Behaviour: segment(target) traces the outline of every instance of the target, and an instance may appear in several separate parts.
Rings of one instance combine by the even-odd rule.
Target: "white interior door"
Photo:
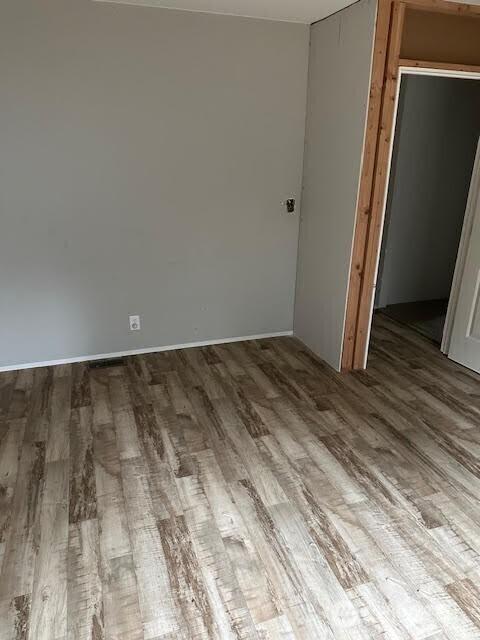
[[[458,300],[454,314],[453,327],[448,355],[449,358],[471,369],[480,373],[480,182],[477,178],[478,155],[473,175],[468,207],[471,207],[471,225],[467,226],[469,237],[465,238],[466,252],[465,262],[458,289]]]

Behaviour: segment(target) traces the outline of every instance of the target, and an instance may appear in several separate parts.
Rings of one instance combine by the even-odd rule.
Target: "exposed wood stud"
[[[373,297],[375,293],[375,278],[377,263],[377,258],[381,240],[383,204],[386,195],[390,152],[393,133],[393,122],[398,79],[398,65],[405,12],[405,3],[395,3],[392,8],[389,46],[386,71],[386,89],[383,95],[380,125],[380,134],[373,186],[372,213],[370,217],[367,238],[362,282],[358,312],[357,327],[353,365],[353,369],[360,369],[364,366],[365,348],[368,338],[370,317]]]
[[[365,256],[365,248],[371,215],[371,194],[376,163],[377,141],[376,133],[379,127],[384,76],[388,44],[389,28],[391,12],[391,0],[379,0],[376,25],[372,65],[371,81],[364,148],[354,240],[352,263],[356,268],[351,270],[349,285],[349,294],[348,298],[342,357],[342,370],[349,370],[353,368],[359,302],[364,273],[363,268]]]

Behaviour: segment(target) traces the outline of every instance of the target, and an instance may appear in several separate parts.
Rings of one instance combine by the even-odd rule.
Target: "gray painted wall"
[[[0,366],[292,329],[299,217],[289,217],[279,203],[290,195],[300,196],[304,138],[308,45],[308,26],[75,0],[2,0],[0,7],[0,289]],[[128,314],[142,314],[142,332],[129,332]]]
[[[376,3],[372,0],[363,0],[312,27],[307,108],[306,143],[304,161],[303,201],[300,231],[299,254],[294,328],[296,335],[316,353],[336,369],[340,367],[349,273],[364,136],[376,10]]]
[[[416,76],[404,76],[402,81],[382,254],[377,306],[415,301],[449,298],[480,127],[480,85],[479,81]]]

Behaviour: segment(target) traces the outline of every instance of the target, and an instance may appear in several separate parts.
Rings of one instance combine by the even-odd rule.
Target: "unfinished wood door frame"
[[[399,70],[401,66],[436,69],[450,71],[478,72],[479,68],[471,65],[451,64],[447,61],[431,63],[419,60],[401,60],[400,54],[406,8],[425,11],[480,17],[480,7],[441,0],[379,0],[372,65],[370,92],[361,176],[360,181],[347,302],[342,359],[342,370],[346,371],[365,368],[368,355],[368,348],[382,232],[384,206],[387,194],[389,166],[394,128],[394,121],[399,83]]]

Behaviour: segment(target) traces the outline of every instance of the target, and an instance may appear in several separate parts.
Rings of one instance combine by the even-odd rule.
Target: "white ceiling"
[[[145,6],[232,15],[304,23],[309,24],[327,16],[353,3],[356,0],[96,0],[102,1]]]

